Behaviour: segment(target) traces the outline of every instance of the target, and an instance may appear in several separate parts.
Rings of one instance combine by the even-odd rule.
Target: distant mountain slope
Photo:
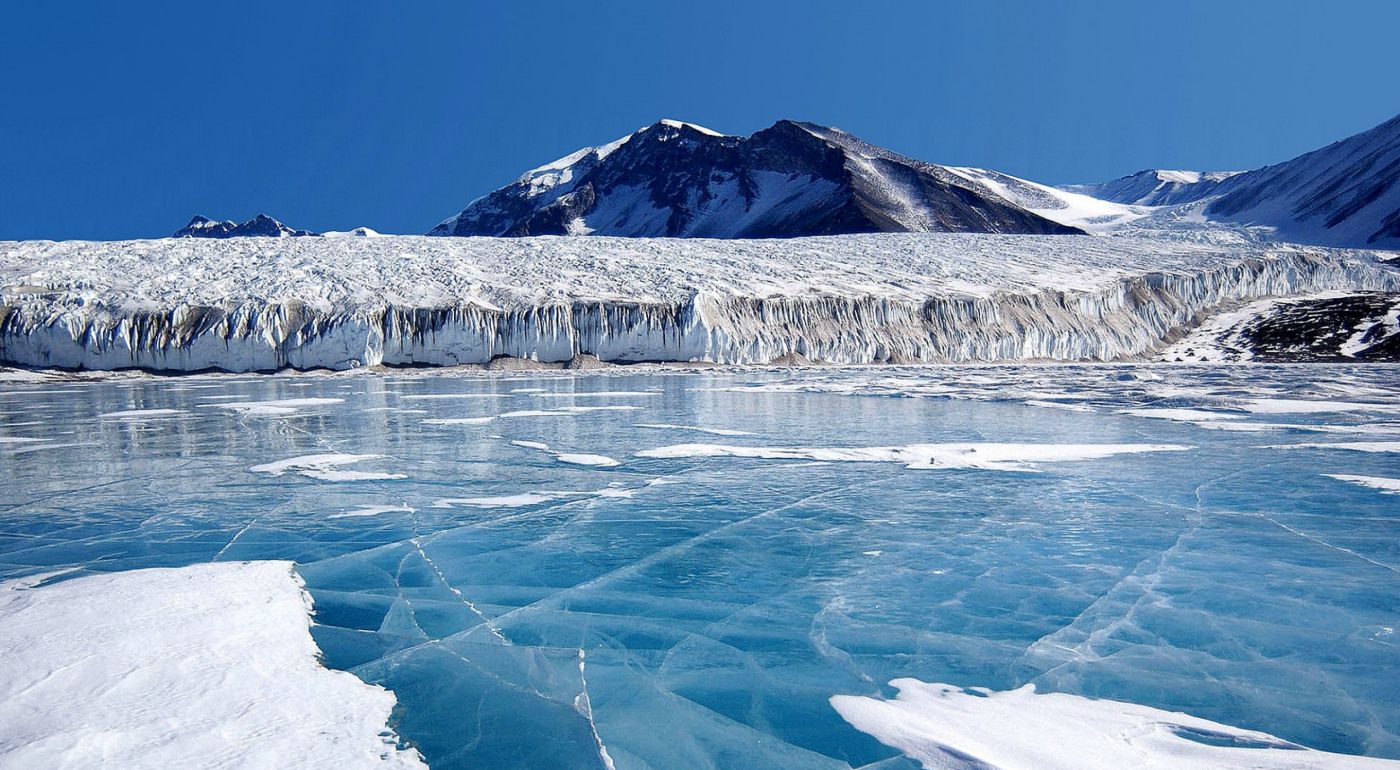
[[[230,221],[216,221],[197,215],[184,227],[174,233],[172,237],[179,238],[222,238],[255,236],[262,237],[290,237],[313,236],[318,233],[290,228],[279,221],[263,214],[259,214],[252,219],[240,224]]]
[[[1205,208],[1207,217],[1275,227],[1283,238],[1324,245],[1400,249],[1400,115],[1374,128],[1286,162],[1231,177],[1220,189],[1221,195]]]
[[[690,124],[665,119],[605,146],[584,149],[524,174],[517,181],[473,202],[464,211],[433,229],[429,235],[468,236],[589,235],[734,238],[760,238],[876,232],[944,232],[1073,234],[1081,230],[1027,210],[962,173],[908,158],[869,144],[837,129],[784,120],[749,137],[727,136]]]
[[[1390,249],[1400,249],[1400,115],[1374,128],[1282,163],[1246,172],[1196,172],[1149,170],[1101,184],[1062,186],[1061,190],[1086,194],[1109,202],[1158,207],[1198,204],[1178,220],[1204,219],[1269,227],[1282,240],[1327,246]]]
[[[1088,195],[1051,187],[992,170],[966,167],[946,167],[951,171],[979,184],[1006,200],[1043,217],[1091,232],[1107,231],[1145,216],[1148,209],[1099,199]]]
[[[1167,206],[1194,201],[1213,194],[1220,183],[1242,172],[1206,172],[1175,170],[1148,169],[1107,182],[1094,184],[1063,185],[1059,189],[1067,192],[1084,194],[1101,200],[1124,204],[1146,206]]]

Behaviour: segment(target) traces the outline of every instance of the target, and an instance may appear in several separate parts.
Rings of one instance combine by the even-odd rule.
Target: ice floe
[[[1094,407],[1084,404],[1042,400],[1036,399],[1032,399],[1022,402],[1027,405],[1042,408],[1049,408],[1086,413],[1095,412]]]
[[[457,506],[492,508],[504,507],[509,508],[536,505],[557,499],[559,495],[548,493],[522,493],[510,495],[457,498],[444,498],[434,501],[433,508],[449,508]]]
[[[1301,448],[1322,449],[1336,449],[1372,453],[1391,453],[1400,452],[1400,441],[1377,441],[1375,442],[1320,442],[1273,445],[1263,448],[1284,449],[1297,449]]]
[[[1390,760],[1315,751],[1261,732],[1247,730],[1183,714],[1120,701],[1094,699],[1063,693],[1037,693],[1033,685],[999,693],[980,688],[968,689],[905,678],[890,682],[899,692],[894,700],[842,694],[831,698],[831,704],[848,723],[917,761],[930,770],[1244,770],[1295,770],[1358,769],[1394,770],[1400,763]]]
[[[552,452],[553,456],[557,461],[568,464],[599,467],[612,467],[620,464],[617,460],[601,454],[558,452]]]
[[[659,458],[689,458],[726,457],[839,462],[883,462],[900,463],[911,469],[974,469],[1012,471],[1037,471],[1037,464],[1096,459],[1122,454],[1189,450],[1193,447],[1170,444],[1058,444],[968,443],[922,444],[887,447],[755,447],[694,443],[671,445],[637,452],[638,457]]]
[[[186,413],[184,410],[169,408],[155,408],[151,409],[145,409],[118,411],[104,413],[97,415],[101,418],[131,420],[137,420],[173,416]]]
[[[1386,494],[1400,494],[1400,479],[1362,475],[1344,474],[1323,474],[1331,478],[1379,490]]]
[[[512,445],[539,450],[549,454],[557,461],[567,464],[600,467],[614,467],[620,465],[618,461],[610,457],[600,454],[565,452],[553,450],[548,444],[540,442],[521,440],[512,440]]]
[[[1133,408],[1120,410],[1120,413],[1147,418],[1189,422],[1197,422],[1205,420],[1235,420],[1240,419],[1240,415],[1234,415],[1220,412],[1186,408]]]
[[[1295,414],[1366,411],[1396,411],[1396,405],[1334,401],[1321,401],[1290,399],[1249,399],[1239,404],[1239,407],[1249,412],[1265,414]]]
[[[481,417],[436,418],[423,419],[423,423],[429,425],[439,425],[443,426],[454,425],[480,425],[489,423],[496,419],[495,416],[485,416]]]
[[[349,470],[342,470],[340,466],[352,464],[383,457],[383,455],[372,454],[322,453],[294,457],[250,467],[251,472],[280,476],[288,472],[295,472],[300,475],[319,480],[332,481],[391,480],[405,478],[405,474]]]
[[[263,401],[248,401],[207,404],[203,406],[230,410],[246,416],[282,416],[296,414],[303,408],[343,403],[345,399],[341,398],[318,397],[314,398],[286,399]]]
[[[406,505],[384,505],[365,507],[330,515],[325,518],[330,519],[357,518],[375,516],[386,513],[414,513],[416,509]]]
[[[400,749],[386,723],[397,700],[391,692],[321,665],[309,628],[310,601],[287,561],[200,564],[176,569],[151,569],[87,576],[41,586],[39,575],[0,584],[0,723],[6,726],[0,746],[0,766],[15,768],[113,767],[134,768],[252,767],[355,768],[427,768],[414,749]]]
[[[746,436],[755,435],[751,432],[740,430],[708,427],[653,423],[637,423],[636,427],[651,429],[686,431],[696,432],[724,436]]]

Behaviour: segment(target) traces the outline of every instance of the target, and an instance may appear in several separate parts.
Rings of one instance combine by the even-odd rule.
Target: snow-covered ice
[[[294,457],[249,467],[250,472],[267,474],[273,476],[280,476],[288,472],[294,472],[310,478],[328,481],[388,480],[405,478],[404,474],[355,470],[343,470],[340,466],[382,458],[383,455],[369,454],[320,453]]]
[[[890,683],[899,693],[894,700],[845,695],[832,697],[832,705],[852,724],[933,770],[1266,770],[1384,769],[1397,767],[1396,762],[1313,751],[1264,733],[1237,728],[1184,714],[1127,703],[1056,693],[1037,693],[1033,684],[1008,692],[973,690],[900,678]]]
[[[8,768],[163,768],[186,767],[425,768],[416,750],[398,748],[386,724],[396,700],[391,692],[322,666],[308,626],[310,603],[287,561],[264,561],[197,565],[91,575],[40,585],[41,574],[0,583],[0,764]]]
[[[1119,454],[1190,450],[1189,446],[1165,444],[1038,444],[951,443],[947,444],[922,444],[888,447],[775,447],[708,444],[678,444],[642,450],[636,456],[655,458],[731,457],[790,460],[805,459],[829,462],[890,462],[902,464],[911,469],[970,469],[1020,471],[1036,471],[1038,464],[1103,458]]]
[[[1360,485],[1370,488],[1380,490],[1385,494],[1400,494],[1400,479],[1372,476],[1349,474],[1325,474],[1331,478]]]
[[[1369,442],[1321,442],[1301,443],[1282,445],[1276,445],[1271,448],[1288,449],[1334,449],[1372,453],[1400,453],[1400,441],[1371,441]]]

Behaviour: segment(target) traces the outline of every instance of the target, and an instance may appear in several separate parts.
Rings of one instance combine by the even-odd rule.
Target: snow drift
[[[1229,234],[1180,238],[1013,236],[957,234],[876,234],[803,239],[732,241],[665,239],[474,238],[260,239],[0,243],[0,362],[39,367],[245,371],[397,365],[484,364],[501,355],[555,363],[590,355],[610,362],[689,361],[747,364],[797,357],[834,363],[1122,359],[1148,355],[1216,309],[1250,299],[1331,290],[1400,290],[1400,273],[1370,252],[1258,243]]]

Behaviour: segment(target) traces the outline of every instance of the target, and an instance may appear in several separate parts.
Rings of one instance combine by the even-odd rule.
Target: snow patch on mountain
[[[1046,218],[1093,233],[1106,233],[1148,215],[1151,209],[1103,200],[1088,195],[1054,188],[991,170],[966,167],[948,167],[949,170],[985,187],[1004,199]]]

